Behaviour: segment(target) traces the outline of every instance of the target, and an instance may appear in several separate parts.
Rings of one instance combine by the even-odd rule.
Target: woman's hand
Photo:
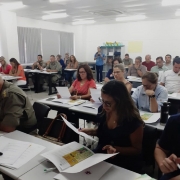
[[[87,129],[85,128],[81,129],[82,128],[78,129],[80,131],[78,132],[83,132],[87,134],[88,135],[92,135],[92,129]]]
[[[180,163],[180,158],[176,158],[178,157],[174,154],[173,154],[167,158],[165,158],[162,162],[159,167],[160,167],[161,171],[166,174],[167,173],[173,172],[177,170],[178,169],[177,164],[178,163]]]
[[[75,95],[74,95],[70,97],[70,99],[75,100],[79,99],[79,96]]]
[[[60,99],[61,97],[61,96],[58,92],[57,94],[57,98]]]
[[[95,101],[91,98],[90,97],[90,102],[94,103]]]
[[[51,70],[50,69],[46,69],[47,72],[51,72]]]
[[[116,153],[116,149],[110,145],[107,145],[103,147],[102,150],[107,150],[107,154],[112,154]]]

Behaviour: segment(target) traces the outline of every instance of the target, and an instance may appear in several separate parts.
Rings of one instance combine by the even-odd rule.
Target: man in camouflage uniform
[[[26,94],[17,86],[12,84],[12,83],[5,81],[0,76],[0,131],[9,132],[11,132],[17,129],[27,133],[29,133],[31,128],[36,125],[37,122],[33,108]]]

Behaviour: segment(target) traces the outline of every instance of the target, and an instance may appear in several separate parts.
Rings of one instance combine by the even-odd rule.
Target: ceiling
[[[42,20],[42,16],[51,13],[47,11],[57,11],[56,13],[61,10],[65,10],[65,11],[69,16],[65,18],[47,20],[52,22],[68,24],[72,24],[72,22],[81,19],[86,20],[93,19],[97,22],[94,24],[116,23],[115,18],[123,16],[139,15],[144,14],[148,17],[146,20],[150,20],[171,19],[180,18],[175,16],[176,9],[180,9],[180,5],[164,7],[160,5],[162,0],[70,0],[62,2],[54,3],[50,3],[49,0],[22,0],[25,5],[28,5],[24,8],[19,9],[12,11],[17,13],[17,15],[21,17],[25,17],[40,20]],[[0,0],[0,3],[15,2],[19,0]]]

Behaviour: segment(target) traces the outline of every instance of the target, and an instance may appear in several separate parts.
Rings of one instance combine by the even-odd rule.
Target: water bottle
[[[163,105],[161,107],[161,112],[160,123],[161,125],[165,125],[168,119],[169,114],[169,110],[171,103],[169,102],[163,102]]]

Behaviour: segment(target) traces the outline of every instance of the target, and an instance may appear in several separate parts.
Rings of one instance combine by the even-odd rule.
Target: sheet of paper
[[[61,116],[64,121],[68,127],[78,134],[88,139],[90,139],[97,142],[94,138],[88,135],[83,132],[79,132],[77,128],[76,128],[69,122],[63,117]]]
[[[41,155],[44,157],[50,160],[57,168],[57,169],[61,172],[66,169],[70,167],[72,165],[62,156],[64,156],[71,153],[84,147],[85,148],[93,155],[94,153],[90,150],[84,146],[76,142],[72,142],[72,143],[67,144],[58,148],[54,150],[52,150]]]
[[[56,88],[58,92],[61,96],[61,98],[67,99],[71,97],[71,95],[69,91],[68,87],[56,87]]]
[[[97,103],[101,101],[99,99],[101,96],[101,90],[99,89],[94,89],[90,88],[90,91],[92,99]]]
[[[135,180],[156,180],[152,178],[146,174],[145,174],[143,175],[142,175],[138,178]]]
[[[4,147],[3,146],[0,150],[3,154],[4,155],[0,156],[0,164],[3,164],[10,165],[14,164],[23,153],[28,149],[29,145],[29,143],[15,142],[7,142]],[[2,136],[1,138],[3,138]]]
[[[85,100],[77,99],[78,100],[73,100],[69,98],[65,99],[66,98],[62,98],[58,99],[56,98],[51,101],[53,102],[61,103],[65,104],[74,105],[74,106],[82,104],[86,102]]]
[[[86,159],[71,167],[70,168],[70,164],[62,157],[65,155],[81,148],[85,148],[89,151],[93,153],[93,152],[86,147],[76,142],[73,142],[60,147],[59,147],[54,150],[52,150],[41,155],[46,158],[54,164],[59,171],[59,172],[72,173],[77,173],[82,171],[107,159],[115,155],[117,155],[117,153],[113,154],[94,154]]]
[[[141,111],[139,111],[140,113],[140,115],[144,121],[144,122],[148,124],[149,122],[149,124],[154,123],[158,121],[160,117],[160,113],[153,113]]]
[[[99,107],[100,105],[101,107],[101,103],[95,103],[97,102],[93,103],[85,104],[82,106],[84,107],[95,109],[98,109]]]
[[[8,165],[8,168],[17,169],[19,168],[30,161],[33,158],[45,149],[45,147],[43,146],[32,143],[29,144],[31,144],[27,150],[23,153],[13,165]]]
[[[128,52],[131,53],[141,53],[142,51],[143,46],[143,42],[141,41],[129,41],[128,44]]]
[[[113,165],[105,162],[102,162],[86,169],[79,173],[74,174],[62,173],[55,176],[54,179],[59,180],[81,180],[79,179],[88,180],[99,180],[112,166]]]

